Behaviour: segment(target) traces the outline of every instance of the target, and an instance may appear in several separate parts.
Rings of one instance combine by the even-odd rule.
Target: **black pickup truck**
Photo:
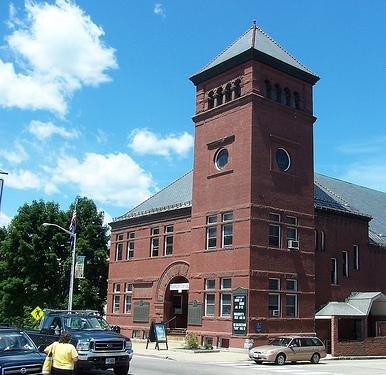
[[[72,343],[76,348],[78,352],[78,360],[75,373],[82,374],[85,370],[114,368],[115,375],[128,375],[130,363],[133,355],[131,339],[121,335],[118,327],[110,327],[106,321],[94,311],[85,310],[79,311],[44,310],[44,315],[40,322],[38,329],[26,331],[37,346],[42,349],[53,342],[58,340],[60,332],[64,330],[70,332],[72,336]]]
[[[42,372],[42,366],[45,358],[45,354],[40,353],[35,345],[27,335],[22,331],[16,328],[12,328],[3,326],[0,326],[0,375],[17,375],[21,374],[26,375],[40,375]]]

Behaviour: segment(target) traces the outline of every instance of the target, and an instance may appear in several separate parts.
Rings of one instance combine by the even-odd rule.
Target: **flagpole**
[[[70,286],[69,291],[68,310],[69,311],[73,310],[72,309],[73,297],[74,277],[75,266],[76,246],[76,233],[74,233],[73,236],[74,241],[73,242],[72,260],[71,267]]]

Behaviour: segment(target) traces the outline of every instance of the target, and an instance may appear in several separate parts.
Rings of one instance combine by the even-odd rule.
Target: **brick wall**
[[[385,355],[386,351],[386,337],[378,337],[368,338],[362,341],[354,341],[336,342],[334,346],[333,356],[376,356]]]

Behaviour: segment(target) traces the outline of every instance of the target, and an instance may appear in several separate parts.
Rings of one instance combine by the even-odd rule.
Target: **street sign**
[[[44,313],[42,309],[38,306],[31,312],[32,317],[36,320],[39,321],[44,315]]]
[[[75,278],[80,279],[84,278],[84,272],[85,256],[78,256],[76,257],[75,272]]]

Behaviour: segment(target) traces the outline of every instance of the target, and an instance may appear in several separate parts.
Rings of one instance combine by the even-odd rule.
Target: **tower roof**
[[[207,79],[212,77],[249,60],[256,60],[271,66],[310,83],[315,84],[320,78],[292,56],[259,27],[254,22],[252,27],[247,30],[242,36],[228,47],[211,62],[190,78],[194,84],[198,84]]]

